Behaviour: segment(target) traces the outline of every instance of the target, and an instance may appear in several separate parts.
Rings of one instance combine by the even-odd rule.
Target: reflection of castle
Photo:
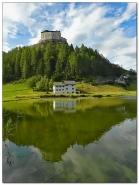
[[[71,100],[67,101],[53,101],[53,108],[55,111],[59,111],[72,112],[76,112],[76,100]]]

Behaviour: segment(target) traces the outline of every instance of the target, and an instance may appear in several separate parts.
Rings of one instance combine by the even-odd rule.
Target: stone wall
[[[62,43],[60,42],[64,43],[67,43],[67,40],[65,38],[61,37],[61,32],[59,31],[55,31],[43,30],[45,31],[41,32],[41,41],[40,39],[39,43],[42,42],[57,42]]]
[[[49,32],[51,31],[47,32],[41,32],[41,40],[46,40],[49,39],[47,40],[52,39],[61,39],[61,33],[58,31]]]

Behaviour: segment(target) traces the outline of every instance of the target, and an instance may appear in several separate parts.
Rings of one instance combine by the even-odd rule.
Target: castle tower
[[[45,30],[41,32],[41,40],[38,42],[47,42],[45,43],[49,42],[53,42],[56,43],[54,42],[63,43],[67,43],[67,40],[65,38],[61,37],[61,32],[59,31],[53,31]]]

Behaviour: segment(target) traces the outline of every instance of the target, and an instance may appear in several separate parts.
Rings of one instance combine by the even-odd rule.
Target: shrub
[[[39,90],[43,91],[47,91],[48,93],[49,87],[49,82],[48,78],[46,78],[45,76],[40,78],[42,79],[39,81]]]
[[[111,97],[112,96],[108,94],[107,97]]]
[[[32,88],[36,87],[36,77],[34,76],[32,77],[29,79],[28,78],[27,84],[28,82],[28,87]]]
[[[96,97],[101,98],[103,96],[101,95],[93,95],[93,97]]]
[[[80,97],[86,97],[86,95],[82,94],[81,93]]]
[[[58,95],[61,97],[65,97],[66,96],[62,94]]]

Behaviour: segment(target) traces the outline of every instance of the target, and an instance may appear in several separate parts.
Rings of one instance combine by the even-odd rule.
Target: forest
[[[2,68],[3,84],[22,79],[27,79],[38,75],[46,78],[50,80],[51,79],[54,81],[69,80],[73,80],[80,81],[83,79],[89,79],[90,81],[96,76],[109,77],[107,76],[118,77],[122,74],[128,72],[117,64],[113,64],[106,58],[96,50],[87,47],[82,44],[81,47],[76,46],[74,49],[73,45],[54,43],[47,43],[43,45],[39,44],[31,46],[17,47],[13,49],[8,52],[3,52],[3,60],[2,64],[3,64]]]

